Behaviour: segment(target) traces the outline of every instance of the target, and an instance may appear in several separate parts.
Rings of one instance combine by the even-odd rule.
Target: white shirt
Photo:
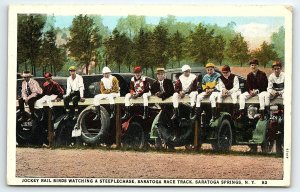
[[[268,86],[267,90],[270,94],[274,91],[278,91],[281,94],[283,94],[284,90],[284,81],[285,77],[284,76],[284,72],[281,72],[279,75],[279,77],[276,76],[275,73],[272,73],[269,77],[268,82]],[[274,85],[277,87],[279,88],[275,88]]]
[[[72,78],[72,76],[68,77],[67,82],[67,87],[66,96],[70,95],[70,93],[76,91],[80,91],[80,97],[83,97],[84,93],[84,88],[83,79],[80,75],[76,74],[75,79]]]
[[[179,79],[182,85],[182,89],[184,92],[188,92],[193,82],[197,77],[196,75],[191,73],[189,76],[190,77],[186,77],[183,73],[179,78]]]
[[[103,77],[101,80],[103,82],[104,88],[109,90],[112,89],[112,84],[113,76],[111,75],[107,78]]]

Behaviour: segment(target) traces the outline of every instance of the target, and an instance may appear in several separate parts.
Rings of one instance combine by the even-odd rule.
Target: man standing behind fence
[[[130,103],[130,99],[135,99],[142,96],[143,98],[144,106],[144,110],[143,119],[146,119],[148,116],[148,97],[151,96],[150,88],[149,83],[145,76],[142,76],[142,69],[140,66],[136,66],[134,69],[134,75],[131,79],[130,84],[130,93],[127,93],[125,96],[125,113],[123,117],[121,118],[122,120],[127,119],[128,119],[130,115],[129,113],[130,107],[129,108]]]
[[[43,95],[41,95],[43,91],[36,80],[30,78],[33,77],[29,71],[24,71],[22,75],[22,76],[24,79],[24,81],[22,83],[22,91],[21,89],[22,97],[18,100],[19,104],[19,109],[21,113],[21,118],[17,120],[20,122],[24,120],[25,116],[24,104],[29,106],[29,109],[31,114],[31,118],[30,118],[26,121],[29,121],[34,118],[34,106],[35,102]]]
[[[114,98],[118,97],[120,96],[119,87],[119,82],[117,78],[115,76],[111,75],[111,71],[108,67],[104,67],[102,71],[103,77],[100,82],[100,94],[96,95],[94,98],[93,103],[96,108],[96,114],[97,114],[93,120],[99,120],[101,116],[100,106],[100,102],[99,101],[103,99],[107,99],[109,100],[110,108],[110,118],[113,118],[115,115],[115,103]]]
[[[79,101],[83,102],[85,101],[84,96],[84,88],[83,79],[80,75],[76,74],[76,68],[75,66],[71,66],[69,69],[70,76],[68,77],[67,82],[67,87],[66,96],[64,99],[64,105],[67,113],[64,119],[67,120],[69,117],[70,119],[70,109],[69,102],[72,100],[75,113],[74,114],[73,120],[75,120],[77,119],[79,114],[78,103]]]

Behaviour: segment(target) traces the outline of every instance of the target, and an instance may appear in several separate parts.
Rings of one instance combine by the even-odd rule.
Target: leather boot
[[[96,115],[93,119],[93,121],[96,121],[101,119],[101,111],[100,106],[95,106],[96,110]]]
[[[66,114],[64,118],[64,120],[68,120],[70,117],[70,110],[66,110]]]
[[[237,120],[240,120],[244,118],[245,114],[245,110],[244,109],[240,109],[239,112],[239,117],[238,115]]]
[[[217,103],[216,106],[216,118],[219,118],[220,117],[220,113],[221,103]]]
[[[112,104],[110,106],[110,118],[112,119],[115,115],[115,106],[116,105]]]
[[[20,112],[21,116],[20,114],[21,117],[16,121],[20,122],[23,122],[26,118],[26,116],[25,111],[22,111]]]
[[[77,120],[77,119],[79,115],[79,111],[77,110],[76,109],[74,115],[73,120]]]
[[[265,119],[265,115],[264,110],[259,110],[260,112],[260,119],[259,120],[263,121]]]
[[[129,114],[130,107],[129,106],[125,106],[125,113],[123,117],[120,119],[124,120],[129,118],[130,116],[130,112]]]
[[[172,118],[171,116],[171,120],[176,120],[174,119],[178,118],[179,114],[179,112],[178,108],[174,108],[174,112]]]
[[[212,115],[211,122],[216,120],[217,118],[217,111],[216,107],[213,107],[212,110]]]
[[[143,119],[149,118],[148,117],[148,106],[144,106],[144,110]]]
[[[192,120],[194,120],[199,116],[200,112],[200,107],[197,107],[193,110],[195,110],[194,113],[194,115],[189,118]]]

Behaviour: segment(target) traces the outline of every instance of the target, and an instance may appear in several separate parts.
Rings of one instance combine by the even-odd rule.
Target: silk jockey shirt
[[[84,89],[83,78],[79,75],[77,73],[75,79],[72,79],[72,76],[69,76],[67,80],[67,87],[66,96],[70,95],[71,92],[79,91],[80,93],[80,97],[83,97],[84,93]]]

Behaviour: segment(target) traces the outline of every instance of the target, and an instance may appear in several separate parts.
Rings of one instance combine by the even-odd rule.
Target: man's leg
[[[120,119],[124,120],[129,118],[130,114],[129,112],[130,108],[129,106],[130,104],[129,99],[130,101],[131,95],[132,94],[128,93],[125,95],[125,100],[124,98],[125,102],[125,113],[123,117]]]
[[[151,94],[149,91],[148,93],[144,93],[143,95],[144,109],[143,119],[146,119],[148,116],[148,98]]]
[[[179,115],[178,107],[179,105],[179,94],[176,92],[175,92],[172,97],[174,110],[173,115],[171,118],[172,120],[176,119]]]

